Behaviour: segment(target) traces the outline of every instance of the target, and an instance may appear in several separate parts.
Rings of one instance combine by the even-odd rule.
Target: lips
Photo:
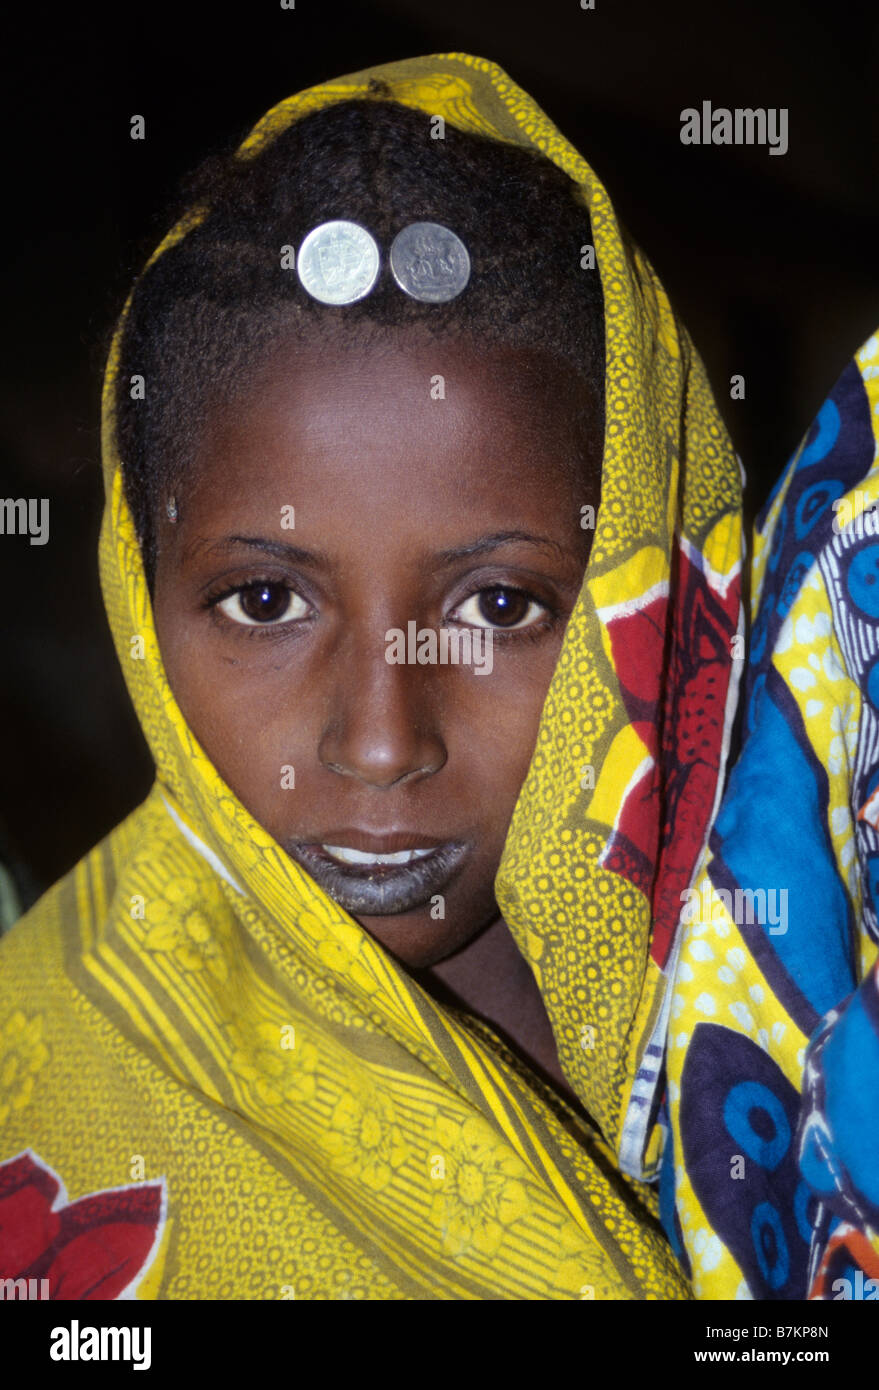
[[[436,852],[431,848],[419,848],[403,850],[388,854],[377,854],[346,847],[323,844],[319,847],[333,859],[346,864],[375,867],[383,865],[403,865]]]
[[[462,868],[470,847],[462,841],[439,841],[432,837],[403,832],[380,836],[361,831],[330,832],[316,841],[289,843],[287,851],[341,907],[353,915],[379,916],[404,914],[425,905],[437,894],[441,894]]]

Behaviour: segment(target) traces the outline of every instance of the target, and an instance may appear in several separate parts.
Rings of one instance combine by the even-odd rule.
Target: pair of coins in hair
[[[308,233],[301,245],[296,261],[296,268],[301,285],[312,297],[325,304],[339,306],[356,302],[370,293],[378,280],[381,262],[378,244],[365,228],[351,221],[335,220],[321,224]],[[394,238],[389,257],[391,272],[399,288],[414,299],[427,303],[444,303],[456,297],[467,285],[470,274],[470,259],[465,245],[456,234],[444,226],[431,222],[415,222],[402,229]]]

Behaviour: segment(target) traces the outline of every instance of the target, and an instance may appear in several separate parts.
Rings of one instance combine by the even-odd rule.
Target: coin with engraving
[[[398,286],[413,298],[428,303],[440,303],[454,299],[466,286],[470,276],[470,258],[465,245],[456,234],[444,226],[431,222],[415,222],[402,229],[394,239],[390,252],[391,271]]]
[[[299,279],[304,288],[312,297],[325,304],[338,306],[354,302],[364,297],[373,289],[379,274],[380,256],[377,244],[369,232],[357,223],[343,220],[335,220],[321,224],[309,232],[300,246],[296,264]]]

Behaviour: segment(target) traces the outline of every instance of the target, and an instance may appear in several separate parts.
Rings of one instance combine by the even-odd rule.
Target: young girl
[[[397,63],[311,89],[271,110],[232,159],[205,168],[190,207],[135,286],[112,347],[105,383],[102,581],[117,650],[158,771],[152,795],[3,939],[0,979],[0,1277],[46,1280],[50,1298],[688,1298],[689,1290],[658,1222],[659,1080],[675,929],[721,788],[740,655],[740,472],[699,361],[646,260],[625,240],[601,183],[536,106],[491,62],[456,54]]]

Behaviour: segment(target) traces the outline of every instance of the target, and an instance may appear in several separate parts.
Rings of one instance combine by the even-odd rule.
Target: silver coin
[[[343,220],[335,220],[321,224],[308,233],[299,249],[296,265],[300,283],[312,297],[325,304],[338,306],[355,302],[368,294],[374,286],[379,275],[380,257],[378,245],[369,232],[357,223]]]
[[[395,281],[402,290],[419,301],[430,303],[446,302],[457,296],[467,285],[470,275],[470,258],[465,245],[456,234],[442,225],[430,222],[415,222],[402,229],[394,239],[390,252],[390,266]]]

